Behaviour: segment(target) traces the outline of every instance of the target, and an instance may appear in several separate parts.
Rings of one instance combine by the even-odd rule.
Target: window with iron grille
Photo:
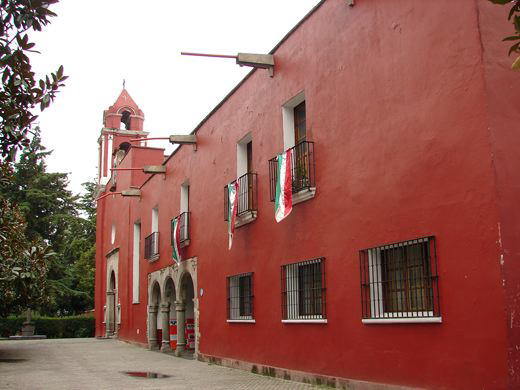
[[[179,221],[179,232],[180,232],[179,236],[180,246],[181,248],[189,245],[190,241],[189,226],[189,218],[190,212],[184,212],[175,218],[171,220],[171,244],[173,247],[174,241],[174,221],[177,220]]]
[[[282,299],[282,314],[283,320],[322,320],[326,319],[326,298],[324,258],[314,259],[282,266],[281,273]]]
[[[361,250],[360,254],[362,312],[363,319],[406,319],[429,318],[440,318],[438,280],[435,241],[434,237],[427,237]]]
[[[153,233],[146,237],[145,240],[145,251],[144,258],[150,261],[157,260],[159,257],[159,232],[153,232]]]
[[[249,212],[250,213],[257,211],[257,173],[246,173],[237,179],[239,187],[237,195],[237,216],[239,217]],[[229,206],[229,193],[228,184],[224,188],[224,220],[228,222]],[[234,180],[230,185],[236,182]]]
[[[254,320],[253,307],[253,300],[254,296],[253,291],[253,273],[246,273],[244,274],[236,275],[227,278],[227,292],[228,296],[227,301],[228,320]]]
[[[292,173],[292,193],[295,194],[301,191],[308,190],[316,187],[315,180],[314,143],[309,141],[302,141],[292,148],[288,149],[292,151],[292,160],[290,169]],[[270,194],[270,200],[273,201],[275,200],[277,178],[278,174],[278,157],[273,157],[269,162]]]

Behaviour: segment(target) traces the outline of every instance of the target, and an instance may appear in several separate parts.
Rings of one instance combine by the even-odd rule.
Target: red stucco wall
[[[516,81],[506,69],[507,58],[499,39],[509,31],[503,10],[475,0],[420,2],[413,0],[359,0],[352,9],[341,0],[328,0],[277,49],[275,77],[271,79],[265,71],[257,71],[199,128],[197,150],[185,145],[167,163],[167,176],[155,175],[143,186],[141,199],[105,198],[98,206],[98,252],[96,278],[97,335],[104,333],[98,312],[104,300],[104,257],[111,249],[109,233],[113,222],[117,227],[116,245],[119,249],[119,289],[123,319],[119,334],[120,338],[146,343],[147,274],[172,264],[169,237],[171,219],[179,214],[180,185],[188,179],[190,184],[191,244],[184,250],[183,258],[198,257],[198,287],[205,290],[200,297],[200,353],[328,375],[386,383],[449,389],[503,389],[518,386],[517,362],[518,318],[514,318],[518,280],[518,222],[516,177],[520,163],[513,123],[517,116],[518,89],[507,88]],[[359,249],[430,235],[436,236],[442,324],[401,324],[365,325],[361,323]],[[297,205],[288,218],[277,225],[269,195],[268,160],[283,150],[281,105],[304,89],[306,98],[308,139],[315,142],[317,192],[315,198]],[[327,324],[281,324],[280,265],[321,256],[326,257]],[[236,177],[236,142],[251,131],[253,142],[253,169],[258,175],[258,219],[236,230],[232,251],[227,250],[227,226],[223,219],[223,186]],[[151,233],[151,209],[159,206],[160,260],[152,265],[141,259],[140,304],[132,304],[131,252],[133,223],[140,219],[142,239]],[[226,276],[254,271],[255,324],[230,324],[226,322]],[[122,172],[117,191],[127,184]]]

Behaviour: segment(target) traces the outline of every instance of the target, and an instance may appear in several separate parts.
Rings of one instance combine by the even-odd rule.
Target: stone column
[[[149,306],[148,313],[148,345],[150,350],[158,350],[157,341],[157,318],[158,306]]]
[[[175,353],[176,356],[181,356],[185,349],[186,342],[185,339],[185,303],[180,301],[176,301],[176,308],[177,316],[176,314],[177,322],[177,347]]]
[[[169,319],[170,303],[164,303],[160,305],[162,325],[162,337],[161,352],[168,353],[166,352],[171,352],[169,332]]]
[[[107,308],[106,331],[107,337],[113,336],[115,331],[115,292],[113,291],[107,291],[106,296]]]

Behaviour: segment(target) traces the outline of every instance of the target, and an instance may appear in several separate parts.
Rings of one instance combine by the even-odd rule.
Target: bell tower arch
[[[102,186],[107,184],[111,176],[110,168],[114,167],[115,156],[121,149],[126,154],[133,145],[139,145],[139,142],[130,142],[131,139],[142,138],[147,138],[148,132],[143,131],[144,118],[144,114],[129,94],[124,87],[113,105],[103,112],[103,125],[100,136],[98,140],[99,146],[98,184]]]

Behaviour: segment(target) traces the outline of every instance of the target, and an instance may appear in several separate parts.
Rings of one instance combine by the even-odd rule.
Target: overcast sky
[[[44,146],[54,151],[48,162],[49,171],[70,172],[70,189],[78,193],[81,189],[81,183],[95,178],[97,174],[97,142],[102,126],[102,112],[114,103],[122,88],[122,81],[126,78],[126,88],[145,114],[144,128],[154,136],[189,133],[230,90],[246,75],[250,68],[241,68],[231,60],[180,56],[180,51],[191,51],[234,55],[240,52],[268,53],[300,19],[317,4],[319,0],[189,0],[97,0],[83,1],[63,0],[53,8],[58,15],[44,31],[32,36],[41,54],[33,57],[32,62],[35,71],[41,73],[53,71],[62,63],[69,78],[53,104],[39,116]],[[167,146],[168,142],[156,141],[149,146]]]

